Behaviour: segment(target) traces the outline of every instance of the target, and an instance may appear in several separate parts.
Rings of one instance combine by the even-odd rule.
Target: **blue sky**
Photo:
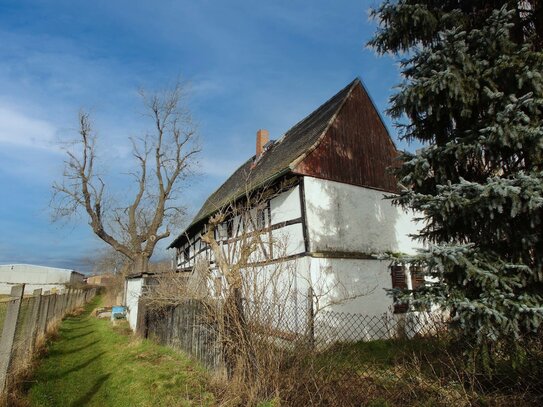
[[[141,120],[142,105],[137,93],[138,88],[153,90],[171,86],[179,78],[190,83],[190,107],[198,124],[202,147],[200,176],[194,179],[183,203],[194,212],[208,195],[238,166],[254,153],[255,131],[260,128],[269,129],[272,138],[278,138],[294,124],[357,76],[361,77],[379,110],[384,112],[393,87],[401,81],[395,63],[390,57],[379,57],[364,46],[376,28],[368,16],[368,8],[378,5],[376,1],[187,1],[48,1],[0,0],[0,250],[0,263],[21,262],[84,269],[88,268],[81,260],[94,254],[104,246],[91,232],[84,217],[65,224],[50,223],[51,184],[62,175],[63,154],[57,142],[75,136],[78,112],[82,107],[90,111],[99,135],[107,170],[114,174],[122,172],[130,157],[126,136],[139,134],[146,129]],[[167,256],[164,247],[159,247],[156,257]],[[389,119],[384,117],[394,138],[396,133]]]

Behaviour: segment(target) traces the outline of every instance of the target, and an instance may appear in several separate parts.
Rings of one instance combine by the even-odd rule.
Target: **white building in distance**
[[[72,285],[84,284],[84,275],[74,270],[35,265],[21,264],[8,264],[6,265],[0,265],[0,294],[9,294],[13,285],[26,284],[25,289],[25,293],[30,294],[34,289],[39,289],[52,291],[62,289]]]

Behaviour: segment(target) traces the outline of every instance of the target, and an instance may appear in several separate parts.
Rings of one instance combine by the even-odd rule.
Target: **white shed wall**
[[[138,314],[138,303],[142,292],[143,282],[143,278],[135,278],[131,279],[126,279],[126,299],[127,315],[127,319],[132,330],[135,331],[136,329]]]

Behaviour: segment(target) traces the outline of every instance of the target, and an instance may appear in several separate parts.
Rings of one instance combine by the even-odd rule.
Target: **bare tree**
[[[184,103],[185,94],[183,86],[177,84],[171,91],[149,95],[141,92],[147,114],[153,125],[153,131],[138,138],[129,138],[132,148],[132,155],[135,162],[134,169],[129,175],[134,179],[134,195],[128,199],[118,199],[107,186],[103,174],[97,169],[98,153],[95,133],[88,112],[79,113],[79,138],[66,149],[67,156],[62,180],[53,184],[53,220],[69,217],[82,210],[88,215],[89,223],[94,233],[102,240],[127,258],[134,272],[147,272],[149,260],[158,242],[170,236],[170,227],[178,222],[183,212],[177,201],[180,195],[182,182],[190,173],[199,149],[191,116]]]
[[[92,265],[93,274],[124,274],[124,272],[129,265],[128,259],[121,253],[109,246],[104,249],[97,252],[89,261]]]

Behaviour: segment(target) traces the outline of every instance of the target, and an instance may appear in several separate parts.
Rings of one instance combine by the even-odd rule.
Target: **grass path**
[[[206,379],[203,371],[181,355],[167,348],[145,340],[136,340],[112,327],[110,322],[92,317],[90,313],[99,303],[100,299],[96,298],[89,304],[81,315],[67,318],[61,324],[59,336],[49,344],[48,352],[40,363],[34,376],[27,396],[31,406],[48,407],[71,407],[94,406],[98,407],[175,406],[208,406],[213,404],[213,396],[206,389]]]

